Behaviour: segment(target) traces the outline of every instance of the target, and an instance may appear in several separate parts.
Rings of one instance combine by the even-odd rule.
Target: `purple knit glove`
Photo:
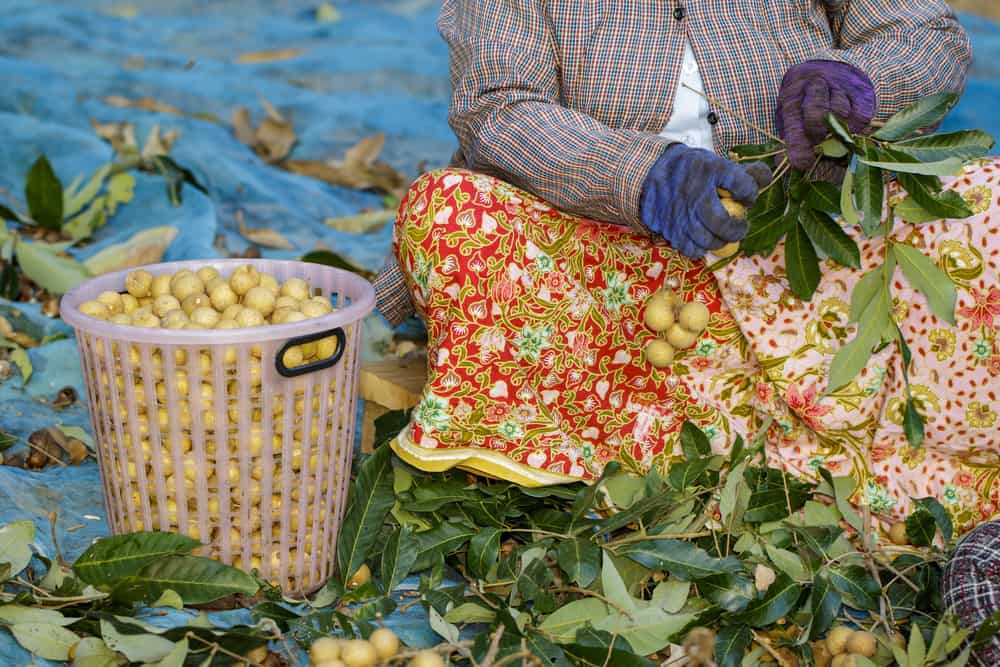
[[[822,60],[812,60],[791,67],[784,76],[779,93],[776,114],[776,125],[778,133],[786,143],[789,160],[792,166],[800,170],[808,169],[816,159],[815,147],[828,136],[829,130],[824,120],[827,113],[831,112],[846,121],[852,133],[863,131],[875,115],[877,102],[873,83],[863,71],[846,63]]]

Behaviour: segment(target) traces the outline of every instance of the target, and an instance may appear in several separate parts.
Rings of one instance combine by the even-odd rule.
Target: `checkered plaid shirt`
[[[668,142],[658,135],[671,116],[685,39],[689,40],[698,60],[707,96],[713,99],[714,141],[720,155],[734,145],[766,141],[765,135],[737,118],[736,114],[771,132],[780,80],[790,66],[813,58],[849,62],[866,72],[876,86],[881,120],[921,97],[947,89],[962,91],[971,57],[969,41],[944,0],[572,0],[443,0],[438,27],[450,49],[454,93],[448,118],[461,146],[453,164],[489,173],[530,190],[561,209],[620,224],[638,223],[640,190],[646,174]],[[376,281],[380,309],[394,324],[413,312],[401,271],[392,260]]]

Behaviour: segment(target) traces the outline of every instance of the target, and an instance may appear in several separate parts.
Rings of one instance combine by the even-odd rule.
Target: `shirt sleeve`
[[[451,77],[454,90],[448,122],[456,134],[469,168],[497,176],[533,192],[558,208],[591,218],[631,225],[638,223],[641,187],[651,166],[670,142],[652,133],[608,128],[587,115],[560,105],[559,65],[552,34],[540,0],[443,0],[438,27],[450,50]]]
[[[943,0],[839,0],[831,14],[831,22],[840,35],[840,47],[818,57],[849,63],[864,71],[874,83],[878,101],[876,120],[882,121],[925,96],[947,91],[961,94],[964,90],[972,57],[970,42],[954,13]]]

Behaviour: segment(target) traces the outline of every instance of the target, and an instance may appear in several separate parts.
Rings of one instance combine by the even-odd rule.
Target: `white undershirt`
[[[686,40],[684,50],[680,81],[676,92],[672,114],[667,125],[659,135],[692,147],[714,150],[712,127],[707,118],[711,110],[708,100],[682,85],[682,83],[703,93],[703,85],[696,59],[690,44]]]

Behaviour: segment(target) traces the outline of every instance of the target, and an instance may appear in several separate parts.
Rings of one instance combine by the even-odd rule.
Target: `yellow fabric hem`
[[[541,471],[515,462],[496,452],[471,448],[430,449],[419,446],[407,437],[409,427],[390,442],[392,448],[404,462],[426,472],[441,472],[452,468],[456,468],[510,482],[530,488],[577,482],[582,480],[564,474]]]

